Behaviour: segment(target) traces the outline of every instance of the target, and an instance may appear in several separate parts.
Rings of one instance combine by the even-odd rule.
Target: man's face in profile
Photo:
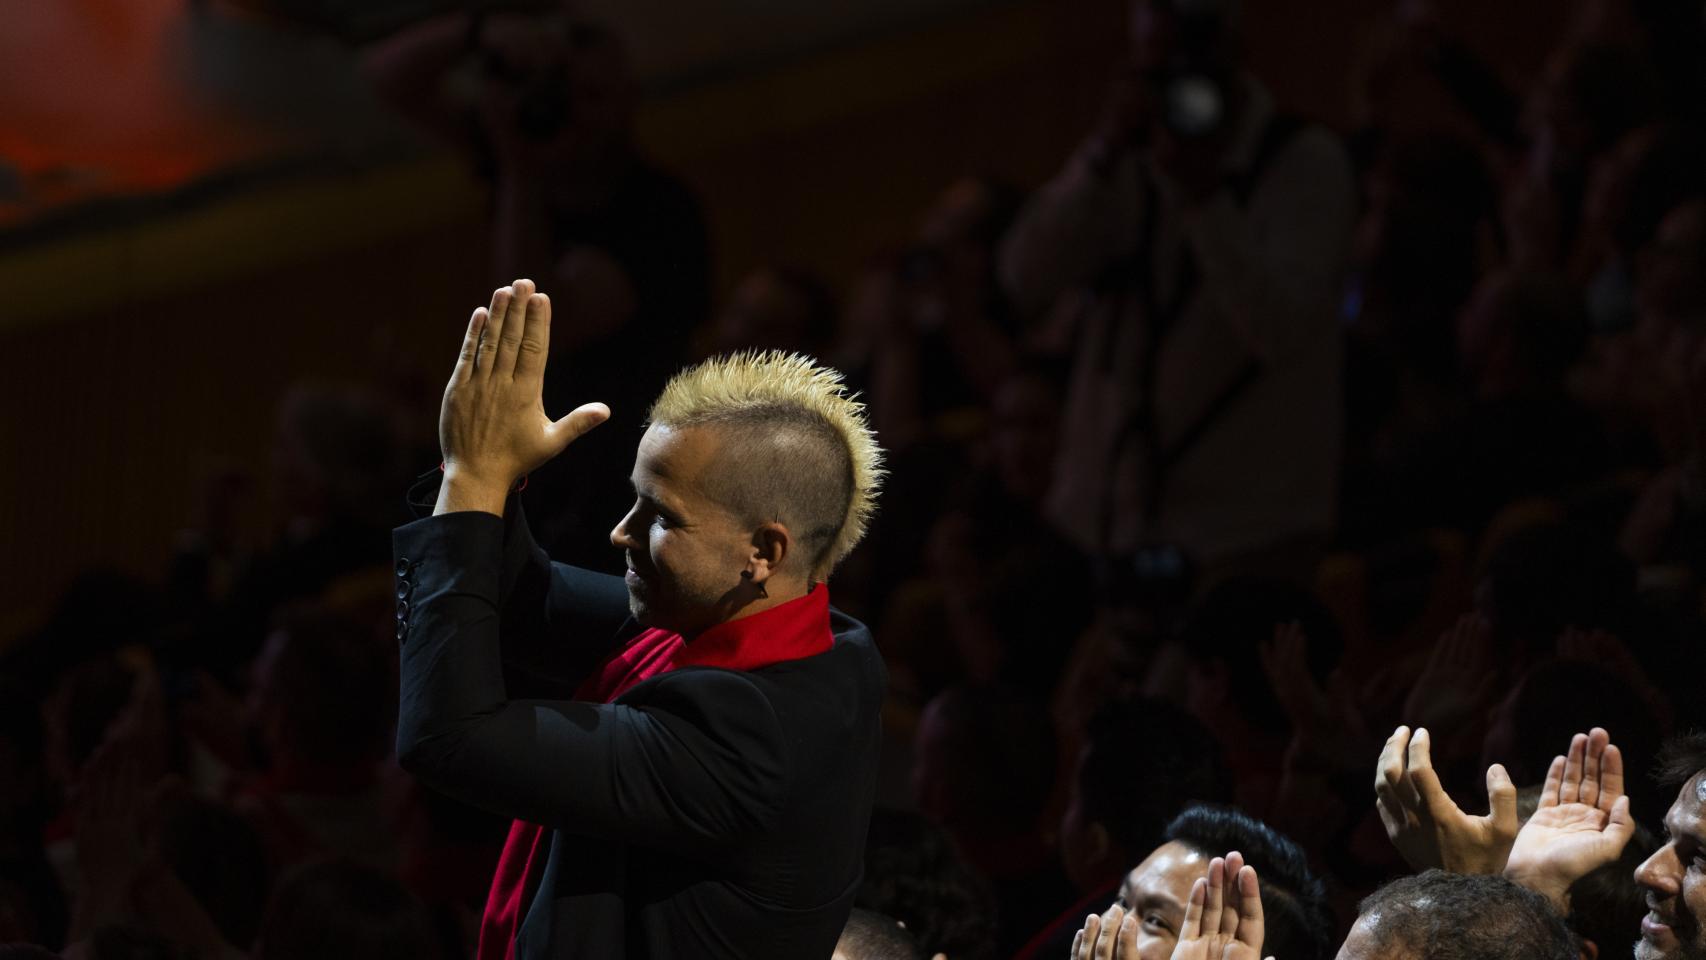
[[[752,549],[752,536],[729,511],[705,492],[706,471],[717,468],[719,439],[715,430],[707,427],[674,428],[653,424],[641,439],[632,476],[636,503],[610,534],[612,543],[624,551],[628,567],[626,578],[632,615],[642,624],[692,636],[725,619],[725,612],[735,608],[743,581],[740,575]]]
[[[1138,921],[1138,960],[1168,960],[1174,948],[1194,881],[1206,874],[1209,858],[1179,841],[1169,841],[1156,848],[1150,855],[1128,874],[1121,886],[1118,903]]]
[[[1703,937],[1699,918],[1706,914],[1706,825],[1701,822],[1706,806],[1700,773],[1685,783],[1663,821],[1668,841],[1635,870],[1635,880],[1645,891],[1649,913],[1643,918],[1635,951],[1636,960],[1693,960],[1706,957],[1706,941]]]

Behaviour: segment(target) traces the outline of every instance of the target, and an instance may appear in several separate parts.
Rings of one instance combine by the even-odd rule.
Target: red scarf
[[[688,644],[679,634],[657,629],[643,631],[621,649],[610,655],[576,691],[576,700],[608,703],[648,678],[685,666],[708,666],[734,670],[748,670],[826,652],[833,645],[827,585],[819,584],[807,595],[753,615],[714,626]],[[535,891],[548,854],[550,831],[541,826],[518,820],[513,822],[498,863],[481,923],[477,960],[513,960],[518,927]]]

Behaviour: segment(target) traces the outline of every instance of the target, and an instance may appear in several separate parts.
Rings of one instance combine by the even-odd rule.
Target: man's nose
[[[1673,896],[1680,892],[1680,866],[1673,843],[1667,843],[1638,866],[1634,872],[1634,879],[1638,884],[1663,896]]]
[[[633,514],[632,507],[618,522],[610,533],[609,538],[612,545],[620,549],[630,549],[633,543],[627,532],[627,525]]]

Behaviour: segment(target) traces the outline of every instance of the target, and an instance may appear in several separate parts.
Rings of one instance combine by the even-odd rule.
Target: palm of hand
[[[1570,868],[1574,871],[1580,864],[1596,864],[1617,858],[1621,850],[1621,839],[1605,831],[1610,818],[1606,811],[1584,803],[1571,802],[1539,808],[1518,834],[1509,859],[1510,869],[1517,871],[1543,864],[1553,869]]]

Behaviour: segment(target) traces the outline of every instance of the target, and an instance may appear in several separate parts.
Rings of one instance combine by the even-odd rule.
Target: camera
[[[1160,120],[1173,135],[1183,138],[1200,138],[1212,136],[1222,131],[1229,115],[1232,77],[1221,56],[1231,12],[1229,0],[1173,0],[1171,5],[1175,35],[1174,52],[1160,79]]]
[[[489,79],[510,86],[516,93],[516,127],[524,137],[537,142],[550,141],[568,125],[570,118],[567,70],[561,65],[537,72],[524,72],[516,69],[498,54],[488,52],[484,60],[485,74]]]

